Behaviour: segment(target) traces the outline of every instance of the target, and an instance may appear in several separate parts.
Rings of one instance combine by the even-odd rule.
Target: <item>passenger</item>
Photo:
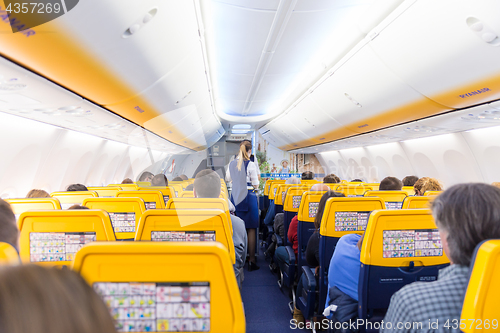
[[[51,197],[49,193],[43,190],[39,189],[31,189],[26,196],[26,198],[49,198]]]
[[[288,240],[291,244],[296,257],[297,257],[298,253],[298,217],[296,214],[292,219],[289,226],[287,236]],[[284,246],[283,246],[276,249],[274,258],[276,263],[277,263],[282,271],[285,263],[289,264],[289,259],[286,250]],[[330,189],[327,185],[319,183],[321,184],[316,184],[311,187],[310,191],[330,191]]]
[[[157,175],[156,175],[152,178],[151,183],[152,186],[168,186],[168,181],[167,177],[163,174],[159,174]]]
[[[231,213],[231,220],[233,231],[233,236],[232,236],[235,249],[236,258],[236,262],[234,266],[233,265],[238,284],[239,286],[243,280],[243,269],[245,262],[247,251],[247,234],[244,221]],[[194,181],[194,196],[200,198],[219,198],[221,191],[221,183],[219,175],[215,171],[208,169],[198,172]]]
[[[1,199],[0,200],[0,242],[4,242],[9,244],[15,248],[19,253],[19,231],[14,213],[9,203]],[[4,332],[1,329],[0,332]]]
[[[421,189],[422,194],[425,194],[426,191],[442,191],[443,189],[442,185],[441,184],[437,179],[433,178],[428,178],[427,182],[424,185]]]
[[[419,178],[415,176],[407,176],[402,180],[403,186],[411,186],[413,187],[415,183],[416,183]]]
[[[259,181],[256,165],[250,161],[250,157],[252,146],[248,141],[243,141],[240,145],[240,149],[238,157],[230,163],[227,176],[232,182],[232,187],[231,200],[236,208],[235,214],[245,221],[248,236],[249,260],[248,271],[256,270],[260,268],[256,263],[255,255],[257,238],[256,237],[256,229],[259,223],[259,213],[256,193],[254,191],[258,189]]]
[[[491,185],[496,187],[499,188],[500,188],[500,182],[493,182]]]
[[[69,269],[46,268],[38,265],[8,266],[0,270],[0,332],[25,333],[40,332],[63,333],[71,332],[80,333],[116,333],[113,320],[108,309],[100,297],[84,280],[80,275]]]
[[[392,323],[392,327],[396,327],[398,323],[421,323],[423,328],[417,332],[430,332],[429,323],[438,322],[439,326],[435,331],[448,331],[443,325],[454,322],[460,323],[462,305],[469,278],[471,260],[476,246],[484,240],[500,238],[500,189],[486,184],[478,183],[455,185],[438,196],[431,203],[432,214],[439,230],[443,249],[450,261],[451,265],[441,270],[437,282],[416,282],[402,288],[392,296],[388,311],[384,319],[386,329],[381,329],[381,333],[392,331],[387,328],[388,322]],[[397,332],[416,332],[417,330],[399,330]]]
[[[81,184],[72,184],[67,187],[66,191],[88,191],[88,190],[86,186]]]
[[[323,183],[340,183],[341,181],[339,177],[334,174],[330,174],[326,176],[325,176],[323,180]]]
[[[398,178],[394,177],[386,177],[380,182],[379,189],[380,191],[393,190],[401,190],[403,185],[401,181]]]
[[[184,190],[185,191],[193,191],[194,189],[194,184],[190,184],[186,186]]]
[[[182,174],[179,176],[183,181],[188,180],[188,177],[186,175]]]
[[[151,182],[154,176],[151,172],[146,171],[142,173],[138,180],[138,181],[143,182]]]
[[[77,204],[76,204],[72,205],[72,206],[68,208],[68,210],[81,209],[89,209],[88,207]]]
[[[414,186],[415,196],[423,196],[422,187],[423,189],[423,187],[429,179],[429,177],[422,177],[415,182]]]
[[[180,177],[179,176],[175,177],[172,181],[182,181],[184,180]]]
[[[312,268],[319,268],[319,248],[320,232],[321,222],[326,202],[329,198],[336,197],[344,197],[346,196],[342,193],[331,191],[327,191],[321,198],[318,207],[317,213],[314,221],[315,229],[316,229],[309,239],[306,250],[306,257],[307,265]]]
[[[336,246],[332,257],[330,261],[328,275],[328,290],[325,307],[324,315],[334,322],[345,322],[356,321],[358,314],[358,289],[360,266],[360,252],[364,235],[352,234],[341,236]]]
[[[133,184],[133,182],[130,178],[126,178],[120,183],[123,184]]]
[[[310,171],[306,171],[302,173],[301,178],[303,180],[310,180],[314,179],[314,173]]]

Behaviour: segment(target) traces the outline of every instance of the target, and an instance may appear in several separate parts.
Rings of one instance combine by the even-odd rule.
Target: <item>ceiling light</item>
[[[426,126],[420,125],[421,126],[408,127],[403,131],[407,132],[426,133],[432,133],[442,131],[444,131],[444,129],[433,127]]]

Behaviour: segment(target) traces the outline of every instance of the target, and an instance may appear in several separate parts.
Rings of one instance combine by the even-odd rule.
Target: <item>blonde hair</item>
[[[116,333],[112,318],[105,304],[97,294],[84,280],[80,275],[73,271],[67,269],[47,268],[36,265],[25,265],[21,266],[5,267],[0,270],[0,331],[12,333],[48,332],[55,333]]]
[[[251,143],[248,141],[243,141],[240,145],[240,150],[239,152],[237,165],[238,171],[241,171],[241,169],[243,162],[248,160],[250,159],[250,155],[249,152],[251,151],[252,147]]]
[[[428,179],[421,189],[421,192],[422,194],[426,192],[427,191],[441,191],[443,190],[442,186],[438,180],[434,178],[428,178]]]
[[[499,188],[500,188],[500,182],[493,182],[491,185],[496,187]]]
[[[29,191],[26,197],[27,198],[50,198],[50,194],[43,190],[39,189],[33,189]]]
[[[417,191],[420,192],[420,195],[423,195],[422,189],[426,183],[430,178],[428,177],[422,177],[416,181],[414,185],[415,195],[417,195]]]

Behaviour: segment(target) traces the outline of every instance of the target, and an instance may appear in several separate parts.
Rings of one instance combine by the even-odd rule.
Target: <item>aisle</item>
[[[288,290],[282,293],[279,288],[277,282],[277,276],[272,274],[269,269],[268,264],[264,259],[264,255],[260,254],[258,263],[261,268],[257,271],[248,272],[245,266],[245,277],[241,294],[245,309],[247,333],[273,333],[296,332],[302,330],[294,330],[290,328],[290,321],[292,317],[288,308],[288,303],[290,300],[288,296]]]

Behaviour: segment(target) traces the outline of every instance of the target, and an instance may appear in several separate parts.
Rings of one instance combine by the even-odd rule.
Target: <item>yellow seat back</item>
[[[151,191],[151,190],[155,191],[159,191],[161,192],[163,196],[165,206],[169,199],[175,197],[175,191],[173,187],[167,186],[150,186],[148,187],[140,187],[139,190],[142,191]]]
[[[294,212],[298,212],[302,197],[303,193],[304,193],[309,190],[309,187],[299,186],[301,187],[292,187],[287,190],[283,207],[284,212],[285,211]]]
[[[282,184],[286,183],[285,182],[285,180],[273,180],[269,179],[265,181],[264,194],[265,196],[269,196],[271,185],[275,182]]]
[[[402,191],[389,190],[387,191],[368,191],[363,195],[366,197],[372,197],[374,196],[382,198],[384,200],[386,208],[389,209],[401,209],[404,200],[407,196],[406,192]]]
[[[22,198],[18,199],[5,199],[11,206],[15,215],[17,220],[21,214],[26,211],[31,210],[60,210],[61,206],[59,200],[55,198]]]
[[[279,186],[278,184],[277,190],[275,195],[274,200],[275,205],[283,205],[284,199],[285,199],[286,191],[290,188],[300,187],[300,184],[280,184]],[[307,188],[307,186],[303,186],[301,187]]]
[[[136,190],[140,187],[137,184],[133,183],[134,184],[109,184],[108,187],[119,187],[123,190],[131,191],[132,190]]]
[[[175,197],[180,197],[181,192],[182,194],[183,189],[181,185],[179,184],[171,184],[171,182],[169,182],[169,187],[172,187],[175,193]]]
[[[224,199],[220,198],[173,198],[168,201],[166,208],[169,209],[219,209],[226,213],[227,221],[232,233],[232,225],[228,202]]]
[[[21,263],[20,258],[17,251],[16,250],[13,246],[9,244],[4,242],[0,242],[0,266],[11,265],[17,265]]]
[[[138,181],[134,183],[139,187],[149,187],[151,186],[151,182],[144,182]]]
[[[437,196],[443,192],[441,191],[426,191],[424,194],[424,196]]]
[[[305,222],[314,222],[318,209],[320,200],[323,195],[327,191],[312,191],[308,190],[302,194],[300,205],[298,211],[298,220]]]
[[[319,183],[321,182],[315,179],[311,179],[303,180],[301,178],[301,184],[304,184],[311,185],[311,186],[315,184]]]
[[[285,184],[285,180],[281,181],[274,181],[272,182],[270,187],[268,196],[269,200],[274,200],[277,193],[278,187],[278,186],[283,185]]]
[[[366,186],[361,183],[358,183],[361,185],[344,185],[342,184],[338,186],[335,190],[337,192],[343,193],[346,197],[350,197],[363,196],[366,191],[371,191],[373,188],[369,186]]]
[[[364,186],[367,186],[372,188],[372,190],[377,191],[379,190],[380,183],[363,183]]]
[[[371,211],[385,209],[385,206],[383,200],[377,197],[335,197],[327,200],[321,222],[320,235],[330,237],[339,238],[346,234],[355,233],[362,234],[366,228]]]
[[[116,194],[123,189],[120,187],[103,186],[101,187],[87,187],[89,191],[93,191],[97,192],[99,197],[116,197]]]
[[[30,262],[49,266],[70,264],[79,248],[89,242],[98,240],[105,241],[114,241],[115,239],[111,222],[107,213],[101,210],[78,209],[74,210],[30,211],[22,213],[19,219],[20,239],[20,254],[22,261],[26,263]]]
[[[196,244],[147,242],[116,242],[114,243],[94,243],[86,246],[78,252],[73,267],[101,296],[110,309],[119,331],[149,332],[153,331],[230,332],[245,332],[245,316],[242,301],[228,253],[222,245],[213,242]],[[130,321],[130,317],[138,319]]]
[[[117,195],[118,198],[125,197],[135,197],[143,199],[145,203],[147,209],[165,209],[165,203],[162,192],[157,190],[137,190],[135,191],[120,191]]]
[[[408,196],[412,196],[415,195],[415,191],[413,186],[403,186],[402,189],[402,191],[406,192]]]
[[[479,332],[486,330],[497,331],[500,327],[500,307],[498,303],[500,296],[500,239],[486,241],[480,244],[476,250],[475,256],[471,264],[472,270],[463,305],[461,316],[461,321],[466,323],[465,327],[461,326],[461,330],[466,333]]]
[[[175,210],[150,210],[145,212],[141,218],[136,233],[135,240],[172,241],[190,241],[194,242],[203,241],[216,241],[222,243],[227,249],[230,255],[232,262],[235,263],[235,259],[234,244],[232,238],[232,234],[225,214],[222,210],[216,209],[194,210],[196,209],[177,209]]]
[[[135,235],[136,229],[141,216],[146,210],[144,201],[140,198],[132,197],[108,198],[88,198],[84,200],[83,205],[91,209],[101,209],[107,211],[112,224],[116,239],[133,239]]]
[[[62,209],[67,209],[73,205],[77,204],[80,205],[83,203],[84,199],[92,197],[98,197],[97,192],[93,191],[63,191],[59,192],[52,192],[50,196],[56,198],[59,200]]]
[[[409,196],[404,199],[402,209],[413,209],[426,208],[430,208],[431,197],[427,196],[428,197],[422,196]]]
[[[368,265],[391,267],[407,267],[410,261],[414,262],[415,266],[426,266],[446,264],[450,262],[444,253],[437,228],[429,209],[407,209],[405,210],[379,210],[371,213],[366,230],[361,251],[361,263]]]
[[[194,191],[183,191],[181,194],[181,198],[194,198]]]

